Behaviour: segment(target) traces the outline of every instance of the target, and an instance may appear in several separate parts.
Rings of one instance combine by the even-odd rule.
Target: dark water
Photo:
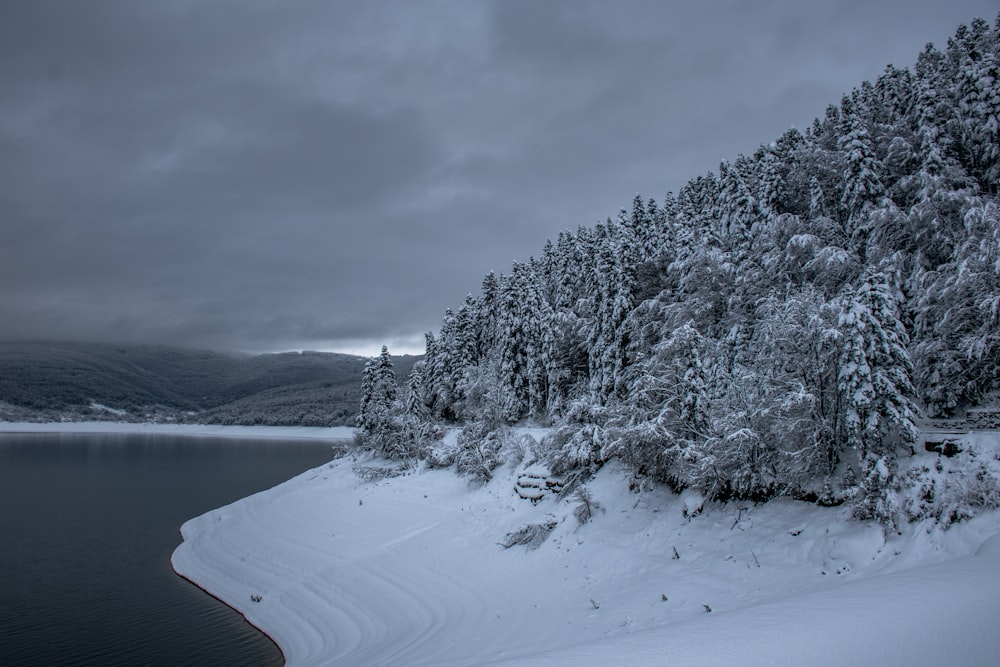
[[[311,441],[273,441],[200,438],[154,435],[0,434],[0,665],[167,665],[282,665],[282,657],[276,646],[242,619],[240,615],[176,575],[170,567],[169,557],[180,541],[179,527],[185,520],[281,482],[331,459],[331,444]]]

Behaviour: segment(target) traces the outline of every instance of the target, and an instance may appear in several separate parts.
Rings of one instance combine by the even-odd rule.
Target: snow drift
[[[780,499],[763,505],[709,503],[656,488],[629,490],[627,470],[609,463],[587,485],[589,512],[578,512],[581,496],[557,497],[555,485],[539,498],[522,498],[518,479],[545,479],[538,466],[506,466],[484,485],[473,484],[448,470],[428,470],[390,478],[372,462],[342,458],[268,490],[186,522],[172,561],[176,571],[235,608],[278,643],[290,665],[463,665],[499,662],[546,665],[593,664],[995,664],[1000,645],[994,622],[1000,612],[1000,536],[1000,513],[988,512],[943,531],[930,521],[910,525],[886,538],[882,526],[849,520],[848,511]],[[549,527],[522,545],[508,536],[539,524]]]

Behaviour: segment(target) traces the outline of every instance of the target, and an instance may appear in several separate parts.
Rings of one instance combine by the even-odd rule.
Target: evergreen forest
[[[928,45],[909,68],[888,67],[874,82],[865,82],[828,108],[805,130],[791,129],[750,155],[740,155],[658,200],[636,195],[631,204],[603,223],[561,232],[528,261],[515,262],[508,273],[485,275],[480,293],[444,315],[439,332],[426,334],[426,353],[403,386],[396,385],[388,350],[365,366],[358,439],[384,456],[451,465],[485,478],[504,458],[505,429],[526,422],[552,427],[544,443],[548,463],[555,472],[589,471],[616,457],[640,478],[702,493],[706,498],[763,500],[783,494],[827,504],[851,503],[857,518],[891,519],[891,489],[898,485],[898,462],[919,446],[918,428],[928,419],[961,418],[969,409],[995,401],[1000,375],[1000,18],[992,25],[981,18],[959,28],[943,50]],[[455,446],[444,446],[440,433],[449,425],[463,428]]]

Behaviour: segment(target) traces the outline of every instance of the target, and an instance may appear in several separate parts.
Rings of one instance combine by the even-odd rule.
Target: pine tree
[[[492,270],[484,278],[482,284],[482,296],[479,301],[478,315],[476,325],[477,337],[476,335],[477,355],[479,359],[484,359],[493,348],[496,342],[496,316],[499,300],[499,282]]]
[[[890,64],[879,77],[875,84],[874,91],[877,98],[876,103],[880,122],[886,124],[904,122],[911,117],[915,100],[913,76],[909,69],[903,68],[897,68]]]
[[[591,390],[602,405],[614,397],[621,397],[627,386],[628,349],[629,345],[626,320],[634,305],[636,290],[635,269],[638,263],[636,241],[629,226],[608,221],[605,232],[598,248],[594,273],[596,286],[594,320],[589,345],[589,361]]]
[[[622,224],[627,227],[634,240],[638,260],[641,261],[650,258],[653,254],[658,244],[658,233],[651,213],[655,213],[655,205],[651,212],[644,203],[640,194],[636,193],[633,199],[631,213],[626,217],[622,215]]]
[[[1000,385],[1000,271],[1000,214],[995,203],[984,204],[979,198],[969,198],[964,218],[964,238],[955,250],[953,262],[924,273],[915,324],[918,333],[916,375],[921,395],[932,414],[948,414],[958,407],[977,403]]]
[[[974,60],[970,57],[963,65],[960,75],[962,91],[959,103],[963,118],[965,145],[970,172],[979,182],[984,192],[996,194],[1000,188],[1000,58],[994,53],[984,53]]]
[[[705,244],[718,245],[719,241],[713,221],[717,195],[719,191],[719,180],[712,171],[688,181],[677,194],[677,231],[675,235],[678,248],[678,259],[682,260],[692,251]]]
[[[367,433],[374,433],[385,427],[390,417],[390,412],[397,395],[397,382],[392,362],[387,347],[383,346],[380,355],[369,360],[362,371],[360,408],[356,421],[359,429]]]
[[[499,381],[504,391],[504,419],[511,424],[526,415],[541,416],[546,413],[550,394],[549,386],[554,374],[551,365],[552,335],[551,312],[542,295],[538,278],[530,264],[514,263],[511,276],[501,278],[500,301],[497,323],[498,341]]]
[[[846,132],[840,140],[840,150],[846,154],[847,169],[844,175],[843,193],[841,202],[851,234],[854,251],[861,257],[865,256],[866,247],[871,228],[871,212],[880,202],[885,192],[878,175],[880,168],[876,159],[869,134],[859,118],[852,115],[847,119]]]
[[[750,190],[738,168],[724,161],[720,166],[719,191],[717,198],[716,215],[720,229],[720,237],[727,239],[726,247],[731,247],[738,255],[742,255],[748,251],[753,229],[763,217],[757,201]]]
[[[918,411],[911,398],[914,392],[911,382],[912,364],[906,348],[909,339],[899,317],[901,295],[885,272],[867,273],[842,313],[839,322],[843,339],[839,376],[839,388],[846,408],[845,421],[849,442],[861,450],[864,455],[894,456],[895,444],[914,442],[917,436],[915,423]]]
[[[761,165],[761,195],[758,199],[758,204],[762,215],[770,220],[781,213],[784,186],[783,177],[780,171],[785,166],[777,154],[777,147],[774,143],[760,152],[759,157]]]
[[[425,420],[428,416],[427,408],[424,402],[424,375],[425,363],[423,359],[415,363],[406,384],[406,391],[405,402],[406,412],[418,419]]]

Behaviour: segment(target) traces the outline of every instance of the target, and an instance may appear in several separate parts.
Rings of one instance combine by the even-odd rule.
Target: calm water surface
[[[274,441],[146,435],[0,434],[0,665],[282,665],[282,657],[276,646],[242,619],[240,615],[174,574],[169,557],[180,541],[179,527],[185,520],[277,484],[331,459],[331,443],[308,441]]]

